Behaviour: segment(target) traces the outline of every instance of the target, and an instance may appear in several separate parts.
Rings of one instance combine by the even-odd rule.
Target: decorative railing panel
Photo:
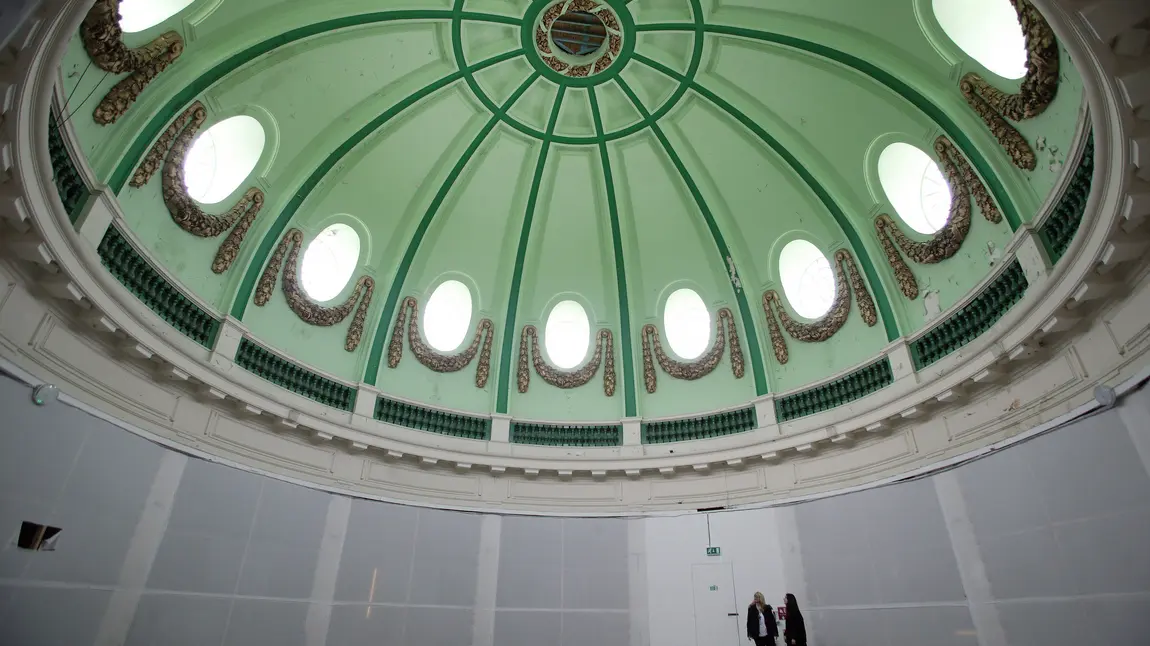
[[[698,417],[642,423],[642,443],[662,443],[709,439],[754,430],[757,422],[754,406],[746,408]]]
[[[622,444],[622,425],[564,425],[525,423],[512,423],[510,439],[512,443],[554,446],[603,447],[618,446]]]
[[[379,397],[376,403],[374,415],[375,419],[384,422],[423,431],[467,439],[486,440],[490,438],[490,419],[441,411],[402,401]]]
[[[884,358],[829,382],[801,391],[778,397],[775,401],[776,417],[778,422],[784,422],[825,411],[852,402],[875,392],[893,383],[893,374],[889,358]]]
[[[154,312],[179,331],[206,348],[212,348],[220,327],[220,321],[214,317],[189,298],[158,272],[126,238],[115,225],[109,226],[98,248],[98,254],[104,267],[122,284]]]
[[[351,386],[320,375],[273,352],[248,339],[242,339],[235,358],[236,364],[258,376],[280,387],[328,406],[346,411],[352,411],[357,390]]]

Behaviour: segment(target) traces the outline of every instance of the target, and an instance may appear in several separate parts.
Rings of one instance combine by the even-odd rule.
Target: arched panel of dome
[[[646,417],[670,416],[735,405],[755,397],[755,384],[739,307],[725,264],[696,204],[657,138],[649,130],[609,146],[618,196],[619,211],[623,216],[622,235],[628,271],[628,294],[633,333],[633,348],[641,414]],[[747,362],[746,374],[739,380],[732,375],[729,351],[712,373],[696,381],[684,381],[671,378],[656,365],[658,388],[654,394],[647,394],[642,385],[642,343],[638,333],[644,324],[652,323],[662,330],[663,302],[675,287],[689,287],[697,291],[708,306],[713,326],[717,311],[722,307],[730,307],[740,330],[740,340]]]
[[[514,373],[510,380],[510,415],[526,419],[545,419],[549,417],[590,421],[616,419],[624,416],[624,401],[620,335],[619,302],[610,218],[598,146],[553,146],[544,169],[526,257],[514,331],[512,371],[518,358],[520,335],[525,324],[536,325],[543,358],[552,364],[544,348],[548,311],[561,299],[572,299],[584,306],[590,319],[592,339],[602,327],[610,329],[614,335],[618,384],[614,397],[605,397],[603,389],[603,367],[586,385],[571,389],[561,389],[546,383],[532,369],[528,393],[519,394]],[[591,359],[594,349],[593,343],[580,365]],[[628,266],[628,282],[632,271],[642,271]]]
[[[736,260],[740,281],[755,315],[760,332],[758,340],[766,362],[772,391],[789,390],[853,366],[880,352],[888,342],[882,323],[868,327],[853,304],[847,323],[829,340],[819,343],[799,343],[789,339],[790,361],[783,365],[774,359],[769,332],[762,315],[761,296],[768,288],[783,293],[777,263],[783,245],[796,238],[810,239],[831,258],[834,249],[848,244],[845,233],[806,184],[780,158],[731,117],[705,99],[689,99],[672,117],[666,133],[691,173],[724,231]]]
[[[455,87],[432,97],[419,108],[389,123],[345,156],[340,164],[324,178],[286,226],[308,230],[333,213],[353,213],[365,223],[373,243],[366,267],[356,272],[357,277],[366,271],[378,281],[363,339],[354,353],[342,350],[350,318],[333,327],[317,327],[302,321],[289,310],[281,289],[277,288],[267,306],[257,307],[248,300],[243,320],[255,336],[269,345],[290,352],[299,359],[339,377],[353,381],[361,379],[374,332],[392,277],[408,244],[437,189],[483,127],[486,120],[460,89]],[[270,232],[277,244],[284,232]]]
[[[255,174],[242,183],[238,194],[250,186],[259,186],[265,191],[265,203],[245,240],[240,261],[222,275],[205,271],[221,239],[188,236],[167,217],[159,176],[140,188],[125,187],[118,195],[127,222],[156,260],[167,266],[182,283],[206,301],[223,309],[228,306],[237,282],[232,276],[242,274],[254,248],[300,185],[328,154],[366,123],[416,89],[447,73],[447,64],[427,53],[436,50],[434,28],[422,23],[404,23],[330,34],[318,39],[285,47],[211,86],[198,98],[208,106],[208,127],[218,119],[238,113],[251,114],[261,119],[268,134],[268,149],[256,172],[264,177],[257,183]],[[383,69],[371,57],[361,55],[366,50],[391,54],[396,63]],[[234,198],[204,208],[209,213],[224,213],[234,202]],[[74,121],[90,121],[83,116]]]
[[[891,279],[892,272],[876,236],[873,222],[875,203],[867,183],[867,165],[873,144],[891,133],[909,133],[910,142],[934,156],[933,141],[939,130],[926,115],[884,88],[856,74],[807,55],[768,45],[720,36],[722,50],[717,68],[701,76],[700,82],[726,98],[780,141],[825,187],[865,245],[878,275],[886,277],[892,307],[898,308],[904,335],[913,333],[931,319],[934,303],[945,309],[963,297],[992,270],[1012,235],[1008,223],[991,224],[974,205],[970,231],[958,255],[935,265],[910,264],[921,286],[933,292],[930,311],[921,300],[910,301],[901,296]],[[1014,171],[1003,181],[1015,187],[1015,194],[1028,190]],[[893,212],[884,194],[878,194],[879,213]],[[771,69],[771,75],[755,76],[738,71],[752,68]],[[788,93],[779,94],[777,87],[788,87]]]
[[[491,319],[499,333],[507,306],[509,278],[515,262],[515,245],[541,144],[524,138],[506,128],[497,127],[486,138],[451,187],[421,240],[415,240],[411,229],[393,255],[392,264],[397,266],[408,247],[414,243],[412,262],[397,296],[396,308],[381,323],[386,345],[404,296],[414,296],[419,302],[421,315],[437,282],[455,276],[474,289],[471,325],[461,347],[445,354],[455,355],[471,343],[481,319]],[[388,368],[385,346],[375,382],[384,391],[423,402],[482,413],[492,412],[501,349],[497,334],[492,344],[491,374],[484,389],[475,388],[476,360],[460,371],[440,374],[422,365],[412,354],[405,335],[403,359],[396,368]],[[431,195],[442,188],[446,178],[429,179]],[[386,300],[393,284],[384,284],[380,293],[381,302]],[[426,216],[430,205],[425,199],[415,219]],[[369,337],[379,333],[372,324]]]

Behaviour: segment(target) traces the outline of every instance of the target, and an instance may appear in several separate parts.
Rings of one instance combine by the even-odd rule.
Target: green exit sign
[[[706,556],[720,556],[720,547],[716,546],[712,547],[706,547]]]

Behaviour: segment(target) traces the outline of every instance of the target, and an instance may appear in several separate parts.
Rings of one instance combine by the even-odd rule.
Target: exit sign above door
[[[711,547],[706,547],[706,556],[720,556],[720,547],[716,546]]]

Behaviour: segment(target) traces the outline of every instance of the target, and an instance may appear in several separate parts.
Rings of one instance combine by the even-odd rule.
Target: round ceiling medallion
[[[533,24],[532,33],[535,53],[553,80],[567,79],[600,81],[599,76],[610,77],[615,75],[603,73],[621,68],[625,53],[624,22],[610,3],[593,0],[560,0],[534,3],[528,13],[528,24]],[[531,15],[538,16],[532,21]]]

